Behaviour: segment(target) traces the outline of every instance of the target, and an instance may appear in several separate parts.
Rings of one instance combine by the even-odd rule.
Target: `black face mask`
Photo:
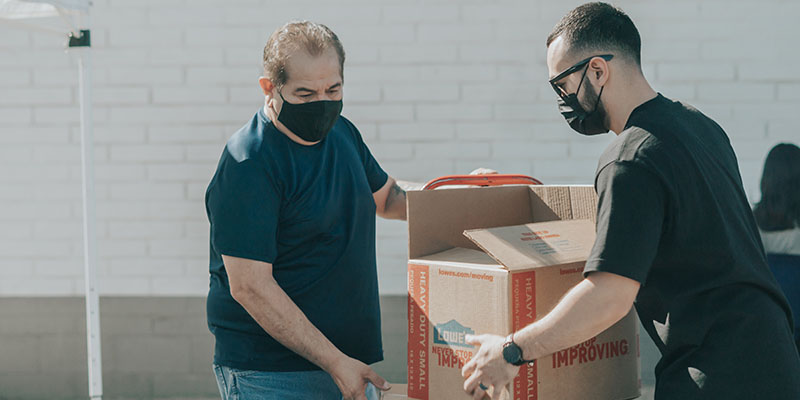
[[[577,90],[575,93],[558,98],[558,106],[560,112],[572,129],[579,133],[587,136],[607,133],[608,129],[605,125],[606,114],[599,108],[600,104],[600,99],[604,87],[601,87],[600,93],[596,97],[594,109],[588,112],[582,107],[578,98],[578,94],[585,77],[588,66],[582,77]]]
[[[283,102],[281,110],[277,120],[302,139],[309,142],[318,142],[325,138],[333,127],[339,116],[342,110],[343,106],[342,100],[331,101],[327,100],[296,104],[289,103],[285,100],[280,92],[278,92]]]

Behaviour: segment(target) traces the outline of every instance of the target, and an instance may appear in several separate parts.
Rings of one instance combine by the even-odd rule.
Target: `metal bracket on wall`
[[[81,30],[78,36],[73,32],[69,33],[69,38],[68,47],[91,47],[90,30]]]

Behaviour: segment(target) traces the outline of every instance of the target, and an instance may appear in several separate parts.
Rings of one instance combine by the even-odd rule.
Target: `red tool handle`
[[[423,188],[423,190],[431,190],[442,186],[461,185],[486,186],[495,186],[520,184],[525,185],[540,185],[543,183],[530,176],[515,174],[487,174],[485,175],[453,175],[440,177],[430,181]]]

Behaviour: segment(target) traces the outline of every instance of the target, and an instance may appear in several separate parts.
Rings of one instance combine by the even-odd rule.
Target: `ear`
[[[260,77],[259,78],[259,85],[260,85],[265,96],[272,96],[272,91],[275,87],[275,85],[267,78],[263,76],[262,76]]]
[[[610,76],[610,72],[609,65],[607,61],[599,57],[596,57],[590,62],[589,67],[590,71],[589,72],[594,78],[599,86],[604,86],[607,82]]]

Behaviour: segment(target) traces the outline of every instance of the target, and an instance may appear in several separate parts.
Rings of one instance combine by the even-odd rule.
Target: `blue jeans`
[[[306,400],[310,399],[321,400],[342,400],[342,394],[330,375],[322,371],[276,372],[241,370],[215,364],[213,367],[216,377],[222,400]],[[366,396],[368,400],[379,400],[378,390],[369,382],[366,389]]]

